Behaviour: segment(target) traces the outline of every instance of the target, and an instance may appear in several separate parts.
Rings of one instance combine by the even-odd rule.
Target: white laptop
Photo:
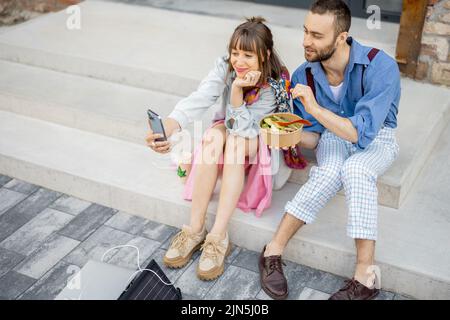
[[[106,263],[90,260],[89,260],[83,268],[77,273],[71,277],[66,286],[54,300],[117,300],[120,295],[125,289],[131,280],[132,275],[135,274],[136,270],[129,269]]]

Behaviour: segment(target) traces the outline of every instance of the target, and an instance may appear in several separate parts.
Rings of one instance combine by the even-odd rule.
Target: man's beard
[[[308,58],[305,50],[305,59],[309,62],[322,62],[327,60],[331,58],[335,52],[336,51],[336,47],[334,45],[334,41],[330,46],[318,52],[317,53],[316,57],[309,59]]]

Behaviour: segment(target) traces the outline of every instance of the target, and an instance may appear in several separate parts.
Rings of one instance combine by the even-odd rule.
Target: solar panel
[[[181,290],[173,285],[156,262],[155,260],[151,260],[145,269],[153,270],[154,272],[145,270],[139,273],[131,282],[119,298],[119,300],[181,300],[182,298]]]

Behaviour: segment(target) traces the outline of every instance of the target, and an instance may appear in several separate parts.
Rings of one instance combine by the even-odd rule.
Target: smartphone
[[[161,117],[153,111],[149,109],[147,111],[148,118],[149,120],[149,124],[154,134],[161,134],[164,136],[162,137],[154,140],[158,142],[167,141],[167,137],[164,128]]]

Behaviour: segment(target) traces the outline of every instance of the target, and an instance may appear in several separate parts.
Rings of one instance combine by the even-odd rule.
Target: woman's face
[[[250,71],[259,71],[259,62],[257,54],[251,51],[246,51],[238,49],[232,49],[231,54],[230,61],[232,66],[235,71],[238,78],[244,78],[246,74]]]

